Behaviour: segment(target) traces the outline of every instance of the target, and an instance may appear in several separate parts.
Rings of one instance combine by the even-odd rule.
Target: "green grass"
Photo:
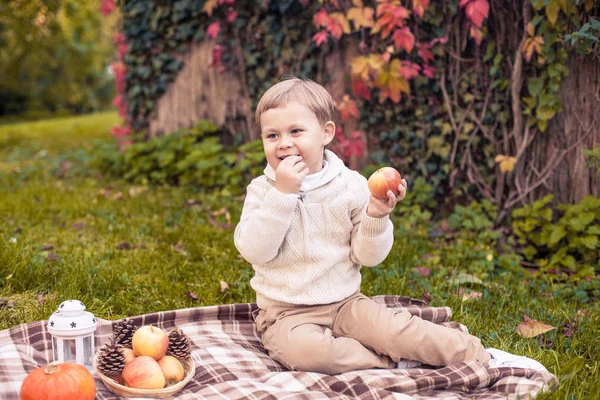
[[[79,299],[98,317],[112,319],[169,309],[254,301],[255,297],[248,284],[252,269],[238,254],[233,244],[233,229],[226,224],[231,221],[234,227],[241,211],[242,199],[203,193],[194,187],[133,187],[126,182],[107,179],[86,168],[96,141],[110,141],[109,128],[120,121],[114,112],[93,115],[0,126],[0,299],[12,301],[10,306],[0,304],[0,330],[18,324],[47,319],[61,301],[72,298]],[[364,270],[363,291],[367,295],[396,294],[422,298],[426,291],[435,306],[449,305],[454,311],[453,320],[462,322],[489,347],[495,347],[538,359],[562,380],[556,392],[539,395],[541,399],[595,399],[600,391],[599,333],[600,315],[597,303],[582,303],[560,294],[549,280],[516,268],[490,274],[483,285],[471,285],[472,289],[482,292],[482,300],[462,302],[452,281],[452,268],[470,268],[455,262],[456,255],[442,257],[437,267],[431,266],[432,275],[421,277],[413,270],[435,246],[426,235],[418,235],[416,230],[403,234],[399,229],[393,251],[381,266]],[[532,318],[559,328],[544,335],[552,345],[542,349],[537,339],[523,339],[514,332],[524,311]],[[573,336],[567,336],[562,326],[569,323],[578,328]],[[395,215],[395,226],[401,226],[404,221],[401,215]],[[229,290],[221,293],[220,281],[228,282]],[[223,207],[231,214],[229,221]]]

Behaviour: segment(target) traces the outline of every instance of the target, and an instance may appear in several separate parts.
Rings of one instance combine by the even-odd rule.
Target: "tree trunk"
[[[564,156],[543,185],[536,189],[530,201],[539,199],[547,194],[555,194],[555,203],[578,203],[585,195],[592,194],[597,197],[600,195],[600,176],[595,167],[589,168],[582,151],[600,147],[600,63],[591,56],[585,57],[573,53],[568,60],[569,75],[563,80],[560,93],[563,104],[563,111],[557,114],[550,122],[547,131],[538,134],[527,157],[533,157],[538,172],[564,152]]]

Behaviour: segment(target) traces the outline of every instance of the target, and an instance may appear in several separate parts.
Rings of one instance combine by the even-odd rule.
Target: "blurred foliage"
[[[99,13],[97,0],[5,0],[0,3],[0,115],[26,114],[27,118],[59,111],[88,112],[106,107],[110,102],[114,93],[112,78],[106,71],[114,51],[112,40],[115,18],[105,21]]]
[[[173,133],[146,141],[138,141],[118,151],[116,143],[101,144],[95,151],[90,165],[111,176],[121,178],[136,184],[175,185],[196,185],[203,191],[217,190],[223,193],[242,194],[251,178],[261,174],[265,164],[265,159],[261,141],[256,141],[229,148],[220,143],[218,129],[208,121],[200,121],[191,129],[183,129]]]

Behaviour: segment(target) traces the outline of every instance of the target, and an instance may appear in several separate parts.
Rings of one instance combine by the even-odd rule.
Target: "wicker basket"
[[[96,352],[93,362],[93,366],[96,373],[100,378],[108,389],[115,394],[125,398],[155,398],[159,399],[166,398],[173,396],[183,388],[193,377],[195,373],[195,363],[191,357],[186,360],[181,360],[185,373],[184,379],[176,384],[160,389],[137,389],[125,386],[120,384],[112,378],[108,377],[100,372],[97,367],[99,352]]]

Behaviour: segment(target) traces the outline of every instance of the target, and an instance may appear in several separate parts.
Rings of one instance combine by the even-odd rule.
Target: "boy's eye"
[[[291,132],[292,134],[296,134],[301,132],[301,129],[293,129]]]
[[[266,138],[268,139],[272,139],[277,137],[277,135],[273,133],[269,134],[267,134]]]

